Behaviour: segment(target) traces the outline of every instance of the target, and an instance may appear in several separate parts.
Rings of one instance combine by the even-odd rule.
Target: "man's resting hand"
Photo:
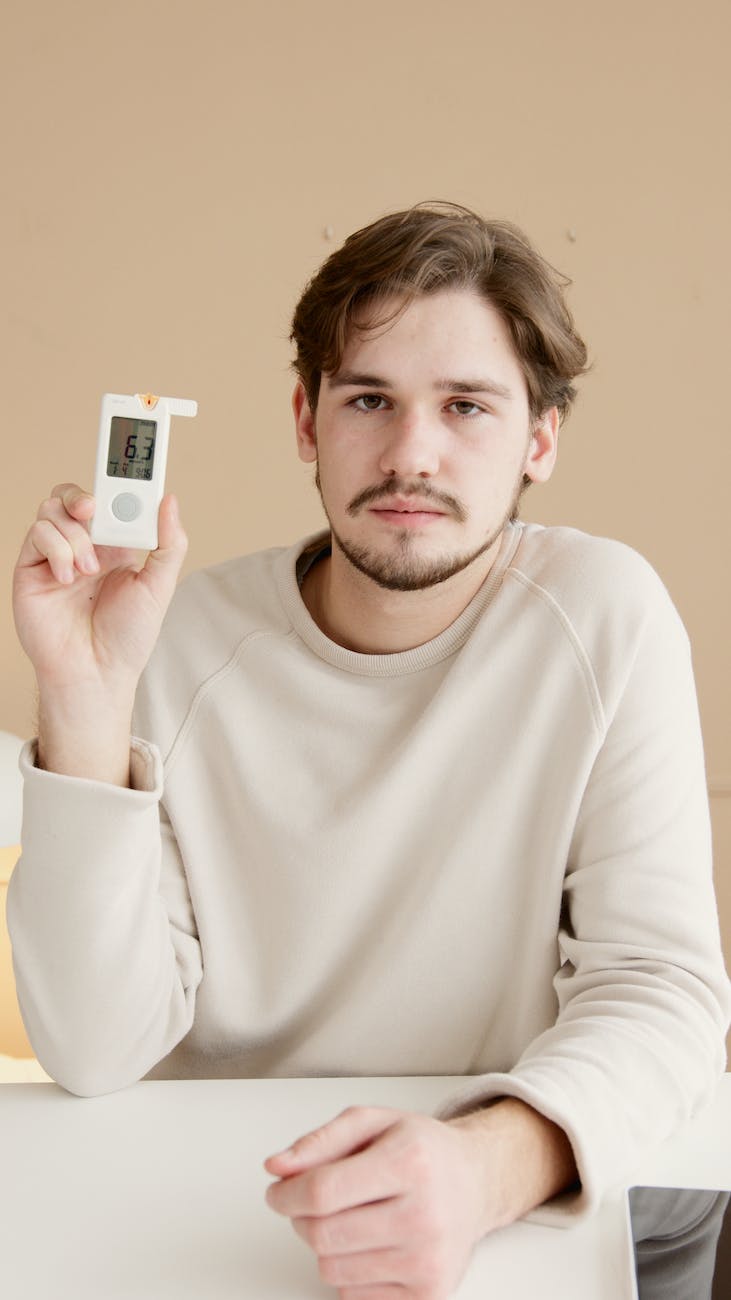
[[[336,1288],[342,1300],[445,1300],[453,1293],[466,1269],[474,1245],[489,1231],[510,1222],[575,1181],[577,1175],[571,1148],[563,1131],[520,1101],[506,1098],[483,1110],[446,1122],[418,1114],[378,1108],[350,1108],[321,1128],[299,1139],[290,1149],[267,1159],[264,1166],[279,1179],[267,1189],[267,1201],[274,1210],[290,1218],[297,1232],[317,1253],[321,1278]]]

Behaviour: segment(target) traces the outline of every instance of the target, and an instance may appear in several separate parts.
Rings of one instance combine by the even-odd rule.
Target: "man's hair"
[[[535,419],[555,405],[564,419],[577,393],[571,381],[586,370],[587,348],[576,331],[563,294],[570,281],[542,257],[519,228],[505,221],[484,219],[463,205],[430,201],[384,217],[351,235],[325,262],[306,287],[295,310],[290,337],[297,350],[292,366],[302,380],[312,412],[316,411],[322,376],[337,373],[356,316],[362,333],[391,324],[416,297],[454,288],[474,289],[498,311],[507,326],[526,380],[531,417]],[[400,301],[395,311],[378,317],[378,304],[397,295]]]

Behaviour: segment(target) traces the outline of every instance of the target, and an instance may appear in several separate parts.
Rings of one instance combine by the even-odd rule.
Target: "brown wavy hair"
[[[485,219],[466,207],[441,201],[424,203],[383,217],[353,234],[329,257],[307,285],[295,309],[290,337],[297,351],[291,366],[302,380],[313,414],[317,406],[322,374],[332,375],[338,371],[350,332],[354,327],[365,333],[392,323],[416,297],[452,287],[476,290],[503,316],[526,380],[531,415],[534,420],[555,405],[563,421],[577,393],[572,381],[587,370],[587,348],[576,330],[563,293],[571,282],[540,255],[519,227],[505,221]],[[379,316],[378,304],[397,295],[399,301],[395,311]]]

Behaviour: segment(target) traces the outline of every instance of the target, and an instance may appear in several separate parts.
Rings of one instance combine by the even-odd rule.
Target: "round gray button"
[[[124,522],[129,522],[137,518],[140,514],[142,510],[142,503],[139,497],[131,493],[121,493],[114,498],[111,504],[112,511],[116,518]]]

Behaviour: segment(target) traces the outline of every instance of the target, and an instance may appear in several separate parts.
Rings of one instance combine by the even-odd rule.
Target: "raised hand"
[[[61,484],[43,502],[23,544],[14,574],[13,599],[16,627],[22,645],[34,665],[39,686],[41,713],[41,754],[44,765],[73,774],[98,775],[100,779],[121,779],[121,734],[127,730],[137,683],[158,637],[161,623],[174,591],[187,546],[174,497],[167,495],[161,503],[158,522],[159,548],[145,557],[141,552],[93,546],[87,529],[95,507],[93,497],[74,484]],[[100,760],[106,734],[116,751],[115,776],[104,775],[107,764]],[[67,760],[74,748],[80,756],[91,740],[90,760],[69,768]]]

